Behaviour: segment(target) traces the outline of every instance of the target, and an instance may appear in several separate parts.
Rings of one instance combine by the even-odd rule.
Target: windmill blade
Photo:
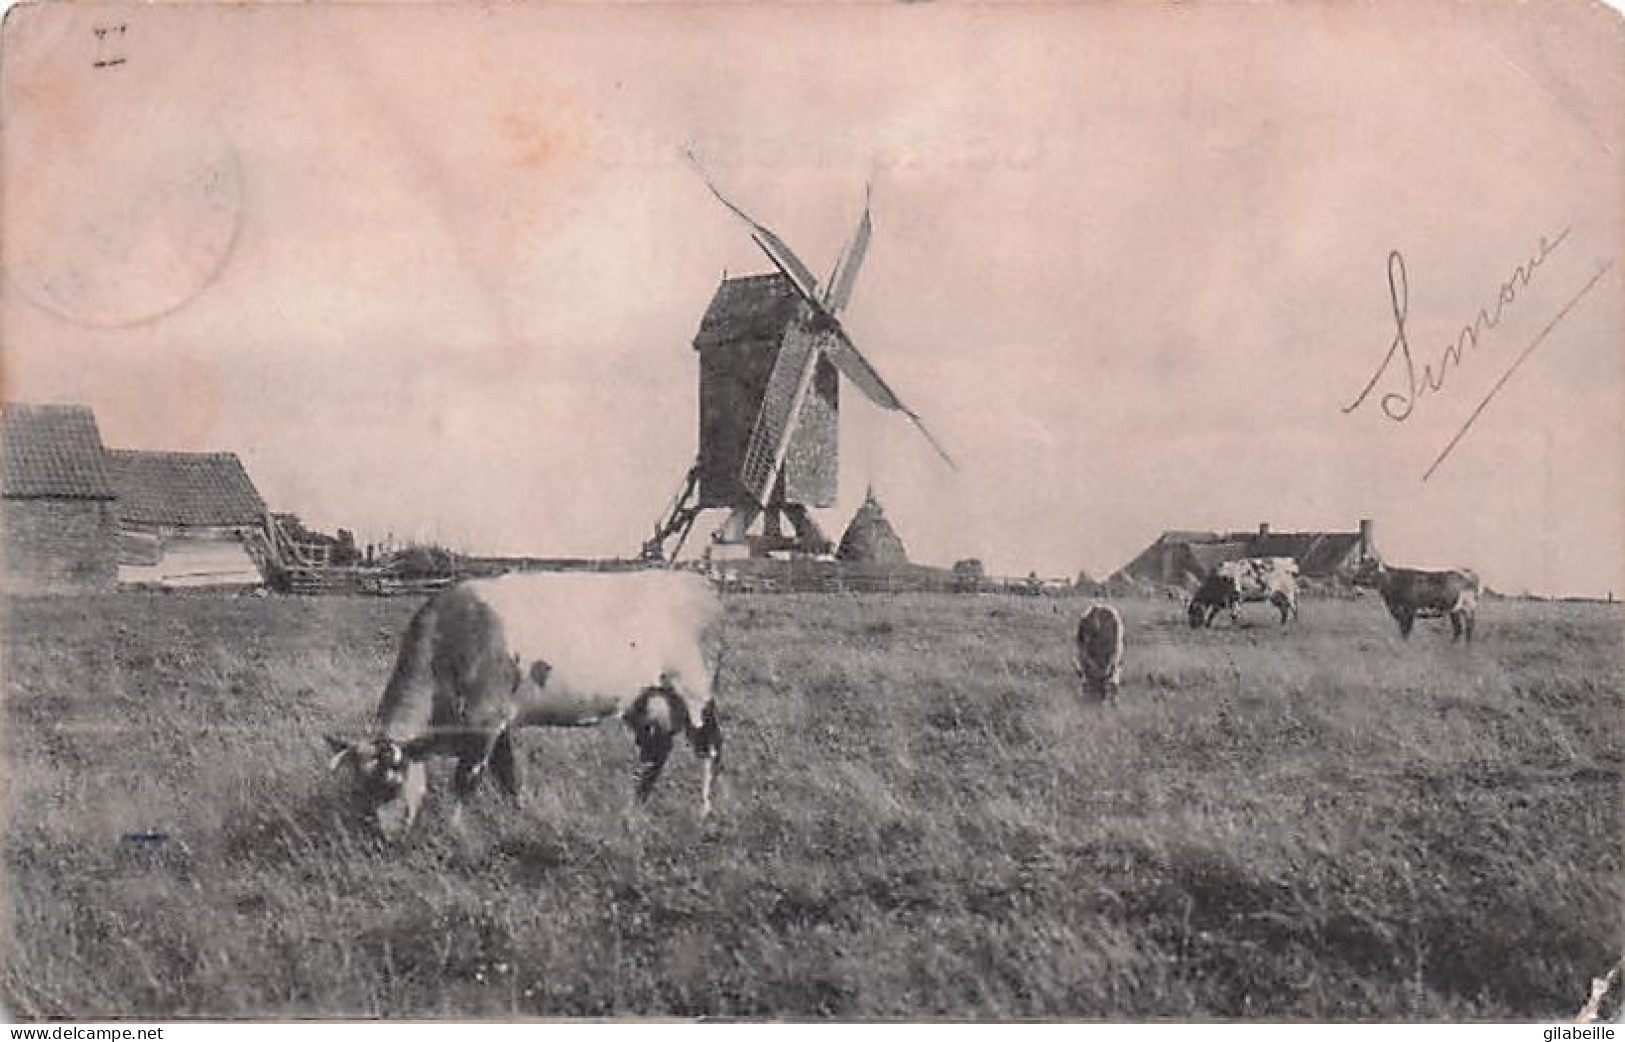
[[[915,425],[937,453],[951,468],[957,471],[957,464],[927,428],[920,416],[906,405],[887,384],[870,362],[861,354],[839,325],[831,318],[824,333],[819,339],[819,345],[835,366],[873,402],[883,409],[902,412]]]
[[[757,222],[722,194],[707,176],[692,153],[684,151],[707,187],[718,200],[752,229],[753,238],[768,257],[792,282],[803,297],[816,307],[822,308],[817,279],[785,242],[769,229]]]
[[[818,341],[799,323],[788,328],[767,383],[759,412],[747,444],[740,474],[741,483],[758,504],[765,506],[789,448],[799,414],[819,358]]]
[[[905,413],[931,446],[951,469],[957,472],[958,468],[956,463],[946,450],[926,426],[920,416],[912,411],[905,409]]]
[[[839,324],[830,319],[819,345],[839,371],[880,408],[892,411],[907,411],[905,406],[868,360],[861,355]]]
[[[866,185],[864,210],[857,229],[826,284],[823,304],[833,314],[839,314],[848,303],[859,271],[865,257],[872,233],[869,187]]]

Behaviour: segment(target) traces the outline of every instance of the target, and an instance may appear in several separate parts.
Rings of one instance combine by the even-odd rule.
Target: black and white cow
[[[1283,625],[1298,615],[1298,564],[1292,557],[1267,557],[1263,558],[1243,558],[1221,563],[1207,576],[1190,601],[1186,612],[1191,628],[1211,627],[1213,619],[1221,609],[1228,609],[1233,622],[1239,622],[1241,603],[1267,601],[1278,609]]]
[[[720,764],[722,740],[713,699],[714,674],[702,649],[702,633],[720,617],[721,605],[706,579],[693,573],[654,570],[618,573],[520,573],[462,583],[433,597],[410,621],[376,715],[375,736],[359,743],[328,737],[332,769],[350,768],[359,798],[387,837],[403,835],[415,819],[427,787],[425,760],[434,754],[456,756],[455,790],[460,799],[471,795],[488,764],[501,787],[518,795],[517,763],[512,744],[513,728],[549,726],[588,726],[619,717],[631,729],[640,761],[634,793],[641,801],[652,791],[678,734],[686,734],[702,763],[701,814],[709,813],[712,776]]]

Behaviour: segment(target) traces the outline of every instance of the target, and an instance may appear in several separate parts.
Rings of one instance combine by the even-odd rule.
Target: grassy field
[[[1130,645],[1121,705],[1108,709],[1080,701],[1069,661],[1076,602],[994,597],[739,596],[730,602],[722,705],[729,760],[715,817],[701,827],[693,813],[698,767],[681,749],[647,810],[628,811],[632,745],[621,727],[523,734],[525,802],[516,809],[488,791],[456,834],[434,806],[406,846],[384,850],[347,818],[320,735],[363,732],[414,601],[210,598],[127,595],[6,602],[6,928],[0,995],[14,1017],[700,1015],[803,1017],[1479,1019],[1571,1017],[1621,950],[1621,614],[1611,606],[1490,602],[1474,648],[1452,647],[1435,621],[1404,645],[1374,602],[1307,601],[1297,628],[1282,631],[1256,606],[1242,628],[1190,633],[1174,602],[1125,602]]]

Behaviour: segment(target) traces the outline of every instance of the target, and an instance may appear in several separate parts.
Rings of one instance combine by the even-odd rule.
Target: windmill
[[[776,268],[774,273],[722,278],[693,343],[700,356],[700,443],[698,456],[642,553],[647,560],[674,560],[702,510],[726,507],[730,516],[712,537],[713,547],[815,554],[827,551],[829,542],[807,510],[834,505],[837,488],[839,377],[844,376],[879,408],[904,413],[951,468],[955,464],[914,411],[907,407],[851,341],[838,317],[849,301],[872,235],[869,200],[851,239],[823,286],[782,239],[732,203],[700,172],[712,194],[750,228],[753,239]],[[747,533],[760,516],[764,533],[754,539]],[[783,535],[783,521],[790,522],[794,537]],[[666,543],[677,540],[668,555]]]

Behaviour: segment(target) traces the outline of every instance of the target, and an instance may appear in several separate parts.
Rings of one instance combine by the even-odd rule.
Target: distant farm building
[[[270,514],[237,455],[224,452],[202,453],[114,450],[109,453],[109,469],[118,497],[120,583],[172,587],[202,586],[255,586],[263,583],[270,553]]]
[[[6,404],[0,412],[0,453],[3,457],[3,494],[0,498],[0,537],[3,543],[5,589],[14,592],[97,590],[114,588],[117,570],[117,525],[114,487],[109,477],[104,449],[92,410],[82,406],[65,404]]]
[[[261,585],[278,557],[270,514],[238,458],[234,454],[109,450],[103,445],[93,411],[83,405],[7,403],[0,407],[0,449],[4,462],[0,546],[3,551],[4,589],[14,592],[62,592],[112,589],[119,583],[168,587]]]
[[[1378,556],[1374,542],[1374,522],[1362,519],[1356,532],[1273,532],[1268,523],[1262,523],[1255,532],[1221,534],[1211,532],[1167,531],[1109,580],[1111,585],[1147,585],[1194,588],[1222,562],[1248,557],[1291,557],[1297,560],[1301,577],[1311,580],[1348,582],[1364,559]]]

